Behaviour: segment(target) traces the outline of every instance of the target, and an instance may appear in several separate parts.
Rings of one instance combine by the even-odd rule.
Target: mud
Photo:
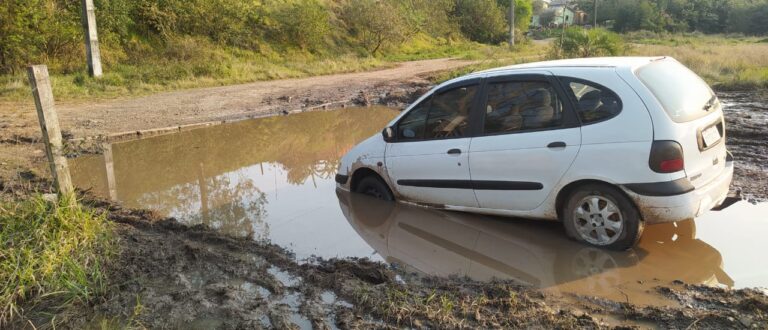
[[[121,270],[112,276],[136,284],[115,289],[116,294],[94,308],[93,313],[117,318],[120,322],[153,328],[192,326],[226,328],[249,327],[306,328],[403,327],[576,327],[650,326],[687,328],[762,327],[765,323],[765,291],[738,288],[768,286],[768,270],[748,256],[763,248],[765,204],[754,206],[744,201],[691,222],[649,227],[638,247],[627,252],[609,252],[586,247],[567,239],[557,224],[455,213],[369,200],[342,193],[336,196],[332,177],[338,157],[361,139],[375,132],[397,112],[381,108],[363,108],[311,113],[234,124],[112,145],[114,179],[107,178],[104,156],[88,156],[73,161],[75,181],[103,197],[113,193],[123,206],[156,209],[152,218],[144,214],[115,217],[128,248],[120,258]],[[320,124],[329,129],[319,133],[310,127]],[[232,144],[231,140],[248,141],[248,147]],[[726,226],[731,235],[722,236]]]
[[[499,328],[503,327],[574,328],[623,328],[653,325],[666,328],[764,328],[768,321],[768,296],[759,290],[735,290],[680,284],[653,288],[654,293],[677,303],[666,306],[643,306],[580,295],[560,295],[539,291],[513,281],[476,282],[468,278],[419,276],[366,259],[328,259],[316,258],[304,263],[297,262],[292,253],[276,245],[229,237],[199,226],[191,227],[181,225],[172,219],[158,219],[150,213],[123,209],[106,202],[90,201],[92,207],[109,209],[111,219],[118,223],[123,249],[111,276],[114,286],[105,299],[81,310],[79,316],[57,327],[77,328],[107,324],[118,326],[157,328],[207,328],[230,329],[245,328],[314,329],[387,328]]]
[[[768,91],[756,92],[740,92],[718,93],[724,104],[725,109],[726,129],[728,149],[734,154],[736,161],[734,181],[732,185],[735,189],[740,189],[746,198],[755,201],[768,201],[768,130],[765,125],[768,121]]]
[[[428,246],[422,250],[434,253],[414,262],[389,250],[399,233],[373,230],[373,239],[386,239],[385,250],[365,235],[353,218],[343,216],[344,205],[331,190],[338,158],[361,139],[375,132],[396,113],[376,110],[347,109],[352,112],[309,113],[189,131],[140,141],[161,149],[143,160],[141,144],[112,145],[114,178],[111,182],[100,148],[89,145],[72,145],[70,155],[95,154],[72,161],[83,171],[75,173],[90,206],[103,210],[117,223],[122,250],[111,271],[109,294],[89,306],[76,306],[59,328],[99,327],[105,325],[157,328],[435,328],[562,327],[767,328],[768,309],[765,289],[733,289],[763,286],[767,277],[752,256],[763,247],[759,229],[766,219],[735,212],[680,229],[651,231],[638,250],[608,258],[588,253],[579,254],[573,242],[560,240],[559,227],[538,223],[505,223],[492,219],[460,219],[457,223],[478,223],[509,235],[501,241],[512,245],[541,236],[553,239],[531,245],[545,257],[519,259],[520,254],[489,256],[486,250],[471,249],[439,236],[437,241],[484,260],[454,258],[458,264],[470,264],[470,270],[430,271],[440,251]],[[205,108],[178,107],[146,117],[128,99],[84,107],[63,117],[69,138],[115,133],[127,129],[145,129],[217,119],[236,119],[262,113],[298,108],[321,107],[340,95],[344,104],[403,106],[429,84],[383,75],[387,83],[352,86],[341,94],[315,95],[316,99],[284,94],[279,91],[258,92],[256,108],[239,107],[220,116],[206,97],[229,89],[210,89],[201,94],[170,93],[136,103],[145,105],[189,96]],[[750,93],[720,94],[726,105],[729,147],[737,159],[734,187],[754,203],[767,198],[766,94]],[[0,134],[0,186],[3,198],[23,198],[30,191],[48,191],[41,146],[34,137],[37,129],[27,114],[3,113]],[[556,270],[526,271],[524,276],[512,266],[521,259],[526,266],[551,262]],[[576,260],[589,261],[581,272],[561,270]],[[383,220],[389,223],[409,223],[402,211]],[[47,317],[40,317],[19,327],[44,326]],[[252,89],[237,87],[227,97],[247,95]],[[319,90],[328,92],[346,79],[340,77]],[[446,218],[433,211],[415,219]],[[568,259],[556,261],[558,253],[570,250]],[[751,219],[734,227],[722,222]],[[114,121],[92,117],[89,112],[99,116],[116,116]],[[499,271],[472,276],[483,268]],[[118,112],[102,112],[99,107],[115,107]],[[652,275],[656,269],[667,269],[662,275]],[[489,233],[475,226],[475,233]],[[362,224],[376,220],[366,216]]]

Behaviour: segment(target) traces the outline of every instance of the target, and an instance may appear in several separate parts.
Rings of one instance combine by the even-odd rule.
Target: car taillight
[[[649,162],[649,165],[652,170],[659,173],[672,173],[684,170],[684,162],[682,145],[675,141],[654,141],[652,145]]]

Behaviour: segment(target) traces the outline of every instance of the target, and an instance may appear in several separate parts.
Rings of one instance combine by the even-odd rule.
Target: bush
[[[566,30],[562,40],[562,48],[559,41],[554,41],[551,52],[551,57],[560,58],[610,56],[622,55],[626,49],[621,37],[616,34],[603,29],[585,29],[577,27],[573,27]]]
[[[6,326],[18,317],[28,317],[23,307],[35,305],[44,301],[49,303],[54,302],[59,306],[76,302],[86,302],[97,296],[104,288],[104,263],[113,253],[115,248],[112,239],[112,228],[105,216],[96,214],[79,206],[69,206],[68,201],[64,200],[57,204],[49,202],[39,195],[23,202],[0,204],[0,241],[2,248],[0,252],[0,283],[4,283],[0,290],[0,327]]]
[[[277,29],[273,32],[282,43],[299,47],[305,50],[312,50],[317,51],[321,49],[323,44],[331,29],[329,13],[323,5],[314,0],[309,0],[285,3],[281,5],[276,12],[275,16],[278,22]]]
[[[353,40],[370,54],[375,54],[385,47],[397,44],[401,42],[405,39],[407,33],[405,20],[398,10],[398,8],[388,1],[368,0],[347,0],[342,5],[340,16]]]
[[[455,15],[462,33],[470,40],[485,43],[498,43],[504,40],[507,32],[507,23],[505,19],[505,13],[495,0],[458,0],[455,10]]]
[[[45,59],[53,71],[71,72],[77,64],[74,60],[79,51],[81,45],[82,31],[79,24],[78,6],[74,6],[70,3],[59,4],[44,0],[9,0],[0,5],[0,73],[11,73],[20,72],[25,65]]]

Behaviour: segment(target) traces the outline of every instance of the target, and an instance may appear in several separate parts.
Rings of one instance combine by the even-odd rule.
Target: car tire
[[[372,175],[370,175],[363,178],[357,185],[355,192],[373,197],[379,199],[389,201],[393,201],[394,197],[392,193],[386,184],[379,178]]]
[[[564,226],[567,234],[574,239],[594,246],[616,250],[625,250],[631,248],[639,241],[645,226],[638,210],[630,200],[616,188],[608,185],[598,184],[588,184],[577,189],[570,195],[561,213]]]

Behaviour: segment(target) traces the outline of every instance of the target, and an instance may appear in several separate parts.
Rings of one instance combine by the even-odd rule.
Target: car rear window
[[[651,91],[661,104],[670,117],[676,122],[688,122],[706,116],[711,105],[716,99],[711,89],[700,77],[680,63],[672,60],[659,60],[640,68],[636,73],[639,78]]]

